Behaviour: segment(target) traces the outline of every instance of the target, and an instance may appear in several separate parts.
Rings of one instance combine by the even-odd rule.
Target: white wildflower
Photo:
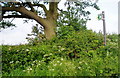
[[[16,61],[16,63],[19,63],[19,61]]]
[[[62,51],[66,49],[65,48],[61,48]]]
[[[9,50],[11,50],[11,47],[9,47]]]
[[[32,68],[28,68],[27,70],[32,70]]]
[[[44,57],[48,56],[48,54],[45,54]]]
[[[26,51],[29,51],[29,49],[26,49]]]
[[[78,67],[78,69],[81,69],[81,67]]]
[[[50,71],[54,71],[54,69],[50,69]]]
[[[55,67],[57,64],[54,64]]]
[[[24,73],[26,70],[23,70]]]
[[[63,61],[63,58],[60,59]]]
[[[52,53],[48,54],[51,55],[52,55]]]
[[[35,61],[32,62],[35,63]]]
[[[10,61],[10,63],[13,63],[15,61]]]
[[[62,63],[59,64],[62,65]]]
[[[60,63],[60,61],[57,61],[57,63]]]
[[[78,62],[81,64],[83,62]]]
[[[60,48],[62,46],[57,46]]]

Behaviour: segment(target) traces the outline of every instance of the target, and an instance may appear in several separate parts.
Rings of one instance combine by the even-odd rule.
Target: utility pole
[[[103,24],[103,28],[104,40],[104,44],[106,47],[106,30],[105,17],[105,13],[106,12],[102,11],[102,16]]]

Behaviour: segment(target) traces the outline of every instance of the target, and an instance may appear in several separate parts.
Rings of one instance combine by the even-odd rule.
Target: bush
[[[75,31],[73,27],[71,26],[64,26],[66,27],[61,27],[58,31],[58,36],[55,38],[51,40],[47,41],[44,42],[44,41],[39,44],[33,46],[29,45],[9,46],[4,46],[2,47],[3,55],[3,60],[2,58],[3,65],[2,63],[3,67],[2,68],[3,76],[19,76],[17,75],[26,76],[117,76],[118,74],[118,53],[117,42],[118,40],[116,36],[114,38],[113,35],[108,35],[108,37],[107,46],[104,46],[101,34],[96,33],[91,30],[87,30]],[[20,73],[15,73],[15,72],[19,72]]]

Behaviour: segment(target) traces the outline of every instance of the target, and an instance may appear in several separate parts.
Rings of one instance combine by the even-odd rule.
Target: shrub
[[[87,30],[75,31],[73,27],[71,26],[66,26],[62,28],[62,26],[58,31],[58,36],[55,38],[51,40],[47,41],[42,41],[42,42],[38,44],[33,46],[32,45],[28,45],[8,46],[4,46],[2,47],[3,55],[3,60],[2,58],[3,65],[2,63],[3,67],[2,68],[3,76],[16,76],[20,75],[29,76],[117,76],[118,74],[118,47],[117,42],[118,40],[116,36],[113,37],[113,35],[108,35],[108,37],[107,46],[104,46],[103,41],[102,35],[98,33],[96,33],[91,30]],[[21,73],[14,73],[16,72],[20,71],[19,72]]]

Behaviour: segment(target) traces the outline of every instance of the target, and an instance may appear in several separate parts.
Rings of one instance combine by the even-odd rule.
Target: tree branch
[[[3,7],[2,10],[5,11],[15,11],[19,12],[23,15],[25,15],[32,19],[33,19],[43,26],[45,27],[46,25],[45,26],[46,22],[46,19],[43,18],[37,15],[33,12],[28,10],[24,7]],[[9,17],[10,17],[10,16],[9,15]],[[7,17],[6,16],[6,18],[7,18]]]
[[[32,3],[31,5],[31,2],[26,2],[29,6],[30,7],[32,12],[35,12],[35,8],[34,10]]]
[[[42,8],[43,8],[44,11],[47,15],[48,11],[47,8],[42,4],[33,4],[33,6],[38,6]]]
[[[19,11],[20,7],[2,7],[2,11]]]
[[[58,2],[49,2],[49,10],[53,13],[57,12],[58,4]]]
[[[24,18],[33,19],[25,15],[9,15],[7,16],[3,16],[3,18]]]
[[[23,7],[2,7],[2,11],[15,11],[19,12],[24,15],[27,15],[27,17],[32,18],[34,19],[34,15],[36,18],[37,15],[33,12],[30,11]],[[42,19],[41,16],[40,18]]]
[[[58,10],[62,12],[64,10],[57,8]]]
[[[53,19],[56,20],[57,20],[59,14],[58,13],[58,9],[57,11],[58,6],[58,2],[49,2],[49,13],[50,13],[48,17],[52,18],[51,17],[51,15]]]

